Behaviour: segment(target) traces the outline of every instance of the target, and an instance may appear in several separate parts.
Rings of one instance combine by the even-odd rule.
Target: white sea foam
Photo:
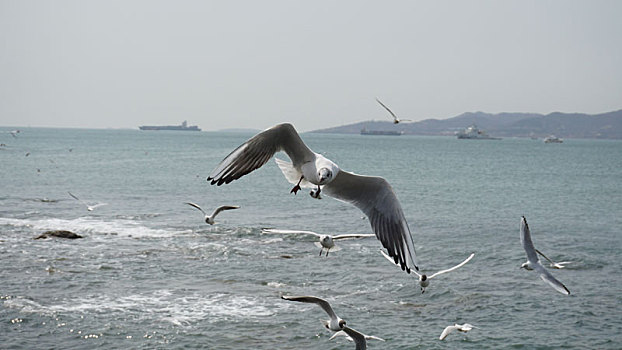
[[[94,295],[59,300],[54,304],[45,305],[26,298],[18,297],[10,298],[4,301],[4,306],[22,312],[51,316],[57,313],[74,313],[83,314],[104,313],[109,314],[120,313],[124,319],[135,313],[136,318],[144,318],[169,323],[178,326],[188,326],[201,321],[216,322],[224,320],[269,317],[274,315],[274,311],[261,299],[257,297],[219,293],[215,294],[204,294],[196,292],[189,295],[174,293],[169,290],[159,290],[146,294],[132,294],[124,296]]]
[[[90,217],[82,217],[69,220],[56,218],[28,219],[0,218],[0,225],[9,225],[14,227],[31,228],[34,234],[38,234],[42,231],[51,230],[67,230],[75,232],[79,234],[104,235],[116,235],[124,237],[144,238],[169,237],[181,234],[191,234],[191,230],[179,230],[156,229],[147,227],[138,222],[130,220],[122,220],[106,221]]]

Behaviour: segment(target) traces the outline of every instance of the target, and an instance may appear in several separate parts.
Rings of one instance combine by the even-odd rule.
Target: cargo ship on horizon
[[[171,130],[192,131],[200,131],[202,130],[195,125],[191,126],[187,126],[187,121],[184,120],[181,125],[176,125],[154,126],[139,126],[140,131],[141,130]]]

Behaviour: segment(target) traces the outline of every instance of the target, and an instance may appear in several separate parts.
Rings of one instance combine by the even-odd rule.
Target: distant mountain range
[[[346,125],[312,131],[318,133],[339,133],[358,134],[363,129],[370,131],[400,131],[404,134],[415,135],[453,135],[458,131],[474,124],[479,128],[486,131],[490,135],[496,137],[545,137],[553,134],[559,137],[566,138],[622,139],[622,110],[593,115],[577,113],[564,113],[556,112],[545,115],[532,113],[505,113],[493,114],[481,112],[465,113],[455,117],[443,120],[429,119],[417,122],[394,124],[390,121],[367,121]]]

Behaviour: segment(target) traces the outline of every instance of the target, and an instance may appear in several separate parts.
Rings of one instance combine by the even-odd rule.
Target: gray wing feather
[[[394,119],[398,119],[396,115],[385,105],[377,98],[376,97],[376,101],[389,112]]]
[[[445,273],[450,272],[461,267],[467,263],[473,258],[474,254],[473,252],[469,257],[459,264],[451,268],[439,271],[435,273],[430,276],[428,276],[428,279],[430,279],[438,275]]]
[[[537,255],[536,250],[532,241],[530,233],[529,227],[524,216],[521,219],[520,233],[520,237],[521,243],[526,253],[528,259],[531,264],[539,263],[539,259]]]
[[[333,236],[333,240],[345,239],[356,238],[375,237],[375,234],[345,234],[341,235]]]
[[[224,205],[226,206],[221,206],[214,210],[214,211],[211,216],[213,218],[221,212],[225,210],[229,210],[238,209],[241,207],[237,206],[232,206]]]
[[[205,215],[207,215],[203,209],[198,205],[194,203],[190,202],[185,202],[185,204],[187,204],[199,210]]]
[[[322,237],[320,236],[322,235],[312,231],[298,230],[294,230],[274,229],[262,229],[262,232],[269,233],[293,234],[298,234],[296,233],[313,235],[317,237]]]
[[[400,204],[390,185],[384,178],[378,177],[357,175],[344,171],[340,171],[333,181],[323,187],[323,192],[337,199],[353,204],[366,215],[376,236],[387,250],[389,254],[401,268],[409,273],[412,268],[419,271],[414,245],[410,231]]]
[[[353,329],[346,326],[343,326],[343,331],[351,337],[354,341],[356,346],[355,350],[366,350],[366,342],[365,335],[364,335],[357,331]]]
[[[207,179],[212,185],[216,184],[220,187],[223,183],[227,184],[261,167],[278,151],[283,151],[287,153],[294,166],[298,166],[307,161],[313,160],[315,155],[304,143],[294,128],[291,124],[279,124],[256,135],[237,148],[221,161],[221,162],[212,172]]]
[[[569,295],[570,291],[558,280],[550,273],[539,263],[537,264],[532,264],[532,268],[540,274],[540,278],[544,281],[551,285],[554,289],[563,294]]]
[[[318,304],[332,319],[337,317],[333,310],[328,302],[323,299],[311,296],[281,296],[282,299],[293,301]]]

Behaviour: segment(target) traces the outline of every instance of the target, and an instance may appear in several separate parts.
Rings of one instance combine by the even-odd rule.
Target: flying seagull
[[[470,324],[466,323],[465,324],[459,325],[460,324],[455,324],[452,326],[448,326],[444,329],[439,338],[440,340],[444,340],[449,334],[455,330],[466,333],[467,332],[476,327]]]
[[[229,206],[227,205],[216,208],[211,214],[212,215],[207,215],[205,211],[198,205],[194,203],[190,202],[185,202],[185,204],[187,204],[199,210],[205,215],[204,219],[206,223],[211,225],[215,224],[215,217],[221,212],[225,210],[229,210],[241,208],[238,206]]]
[[[425,274],[421,274],[415,271],[415,273],[418,277],[422,295],[425,291],[425,288],[429,286],[431,279],[435,277],[444,273],[452,271],[461,267],[470,261],[473,258],[474,254],[473,252],[469,257],[459,264],[451,268],[439,271],[429,276]],[[398,265],[394,258],[389,257],[385,252],[381,250],[382,255],[388,260],[392,263]]]
[[[339,331],[344,329],[346,322],[338,316],[335,313],[328,302],[323,299],[311,296],[281,296],[281,298],[285,300],[301,302],[310,303],[314,303],[318,305],[330,316],[330,320],[323,321],[324,326],[328,329],[335,331]]]
[[[349,341],[354,341],[356,346],[355,350],[366,350],[367,346],[366,344],[367,340],[372,340],[386,341],[383,339],[378,337],[366,335],[346,326],[344,326],[342,330],[335,333],[329,340],[331,340],[339,336],[346,336]]]
[[[541,256],[547,260],[550,264],[549,266],[552,268],[558,269],[562,269],[566,267],[565,265],[573,263],[570,261],[554,262],[542,253],[537,249],[536,248],[536,252]]]
[[[521,216],[520,235],[520,240],[529,260],[520,267],[529,270],[534,270],[539,273],[541,279],[548,283],[550,285],[557,291],[563,294],[569,295],[570,291],[559,281],[542,266],[539,260],[538,255],[532,241],[529,228],[525,217]]]
[[[256,135],[241,145],[224,158],[207,179],[213,185],[227,184],[261,167],[278,151],[283,151],[291,158],[292,163],[277,159],[277,163],[287,180],[295,185],[290,192],[295,193],[303,187],[318,187],[310,194],[317,199],[321,191],[339,200],[351,203],[365,213],[376,236],[387,250],[389,255],[398,261],[401,268],[409,273],[411,269],[418,270],[415,249],[409,228],[400,204],[390,184],[382,177],[358,175],[341,170],[336,164],[319,154],[312,151],[307,147],[291,124],[279,124]]]
[[[334,236],[326,234],[320,234],[312,231],[298,230],[292,230],[270,229],[262,229],[262,233],[271,233],[294,234],[296,233],[312,235],[319,238],[319,241],[314,243],[321,248],[319,256],[321,256],[324,249],[326,249],[326,256],[328,256],[329,250],[338,251],[340,247],[335,247],[334,240],[346,239],[355,238],[374,237],[374,234],[350,234],[336,235]]]
[[[390,113],[393,118],[393,123],[396,124],[397,124],[403,121],[413,121],[409,119],[401,119],[399,118],[385,105],[377,98],[376,97],[376,101]]]
[[[79,201],[86,206],[87,211],[92,211],[96,208],[102,206],[107,205],[107,203],[100,203],[92,205],[91,205],[80,199],[74,195],[70,192],[67,193],[73,198]]]

